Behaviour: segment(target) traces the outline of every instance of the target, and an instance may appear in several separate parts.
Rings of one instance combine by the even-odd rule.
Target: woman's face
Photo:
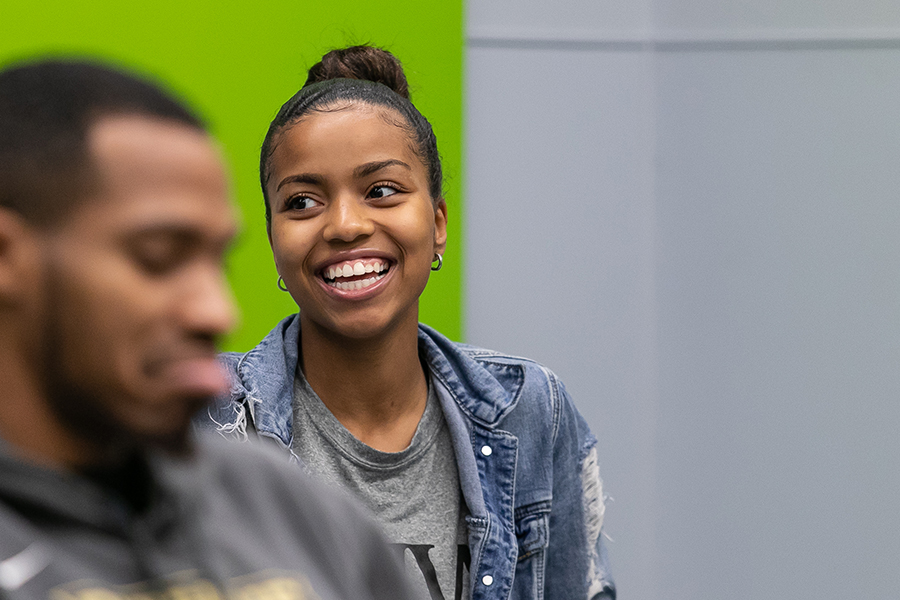
[[[309,114],[280,134],[270,161],[270,177],[266,184],[272,216],[269,237],[278,271],[301,311],[304,327],[314,326],[344,337],[363,339],[388,333],[402,323],[413,324],[418,321],[418,299],[427,282],[435,252],[443,253],[446,239],[446,206],[442,199],[435,204],[428,194],[428,176],[424,165],[412,149],[407,132],[383,119],[385,109],[357,104],[335,111]],[[394,122],[400,115],[389,114]]]

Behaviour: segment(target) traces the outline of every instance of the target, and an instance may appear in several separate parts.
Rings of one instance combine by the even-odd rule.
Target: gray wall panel
[[[652,308],[652,242],[647,224],[652,221],[652,157],[645,151],[652,142],[650,56],[639,54],[475,49],[469,52],[467,125],[466,266],[466,341],[542,360],[561,376],[600,440],[604,479],[616,502],[606,526],[612,538],[618,575],[628,580],[632,571],[649,593],[652,524],[642,516],[653,512],[649,504],[653,479],[652,450],[653,337],[647,314]]]
[[[766,0],[737,4],[659,0],[652,16],[641,6],[575,3],[557,8],[473,1],[468,20],[466,333],[468,341],[537,358],[561,375],[598,436],[607,491],[613,496],[606,523],[620,598],[706,599],[766,597],[792,599],[896,598],[900,583],[900,515],[895,508],[900,492],[900,263],[900,6],[894,2],[779,4]]]
[[[601,2],[594,0],[565,0],[558,2],[548,2],[544,0],[470,0],[467,4],[467,32],[470,37],[505,35],[537,37],[564,34],[588,35],[599,32],[613,33],[646,30],[649,21],[651,6],[649,0],[608,0]]]
[[[894,0],[868,0],[864,2],[848,2],[844,0],[818,0],[814,2],[799,0],[755,0],[751,2],[731,1],[725,2],[709,0],[655,0],[654,5],[654,25],[658,30],[727,31],[733,34],[745,30],[796,30],[819,31],[827,35],[861,29],[875,33],[881,30],[900,27],[900,4]]]
[[[668,500],[659,516],[660,578],[675,586],[667,597],[721,597],[727,590],[741,589],[741,597],[818,598],[891,598],[900,587],[898,569],[884,567],[900,558],[900,516],[891,506],[900,496],[900,438],[890,433],[900,430],[900,233],[900,119],[900,51],[806,52],[671,53],[660,56],[658,74],[657,268],[659,352],[658,494]],[[696,582],[684,577],[695,570]]]

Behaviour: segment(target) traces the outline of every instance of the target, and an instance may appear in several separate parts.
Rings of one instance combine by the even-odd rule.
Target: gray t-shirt
[[[430,381],[426,408],[411,442],[406,449],[395,453],[381,452],[358,440],[332,414],[309,385],[299,368],[294,385],[294,412],[292,449],[305,464],[310,473],[350,491],[372,511],[393,543],[402,549],[408,572],[422,600],[468,598],[469,578],[468,570],[469,554],[466,537],[465,504],[461,497],[457,468],[448,427]]]

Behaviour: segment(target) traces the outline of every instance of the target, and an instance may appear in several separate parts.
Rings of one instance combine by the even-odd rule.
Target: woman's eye
[[[398,190],[390,186],[384,185],[380,185],[374,187],[369,193],[369,197],[374,198],[382,198],[390,196],[398,193]]]
[[[312,208],[319,204],[316,200],[306,196],[296,196],[288,199],[287,204],[289,209],[303,210]]]

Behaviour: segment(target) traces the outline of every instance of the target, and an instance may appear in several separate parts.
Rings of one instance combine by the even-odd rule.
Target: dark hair
[[[0,207],[14,210],[36,225],[48,225],[56,222],[87,196],[96,184],[96,173],[88,149],[88,138],[91,126],[101,118],[114,115],[137,115],[170,120],[200,130],[206,130],[202,121],[182,104],[153,84],[109,67],[82,60],[41,60],[13,65],[0,71]]]
[[[391,115],[384,115],[388,122],[405,130],[409,136],[413,152],[422,160],[428,175],[430,196],[434,201],[442,196],[442,168],[435,135],[429,122],[411,103],[407,81],[400,61],[388,51],[370,46],[354,46],[328,52],[319,62],[309,69],[307,81],[301,89],[283,105],[270,126],[262,146],[260,160],[260,178],[265,204],[267,224],[272,218],[266,186],[270,174],[269,163],[279,135],[310,112],[324,112],[344,108],[347,104],[359,103],[388,108],[403,119],[396,119]]]

